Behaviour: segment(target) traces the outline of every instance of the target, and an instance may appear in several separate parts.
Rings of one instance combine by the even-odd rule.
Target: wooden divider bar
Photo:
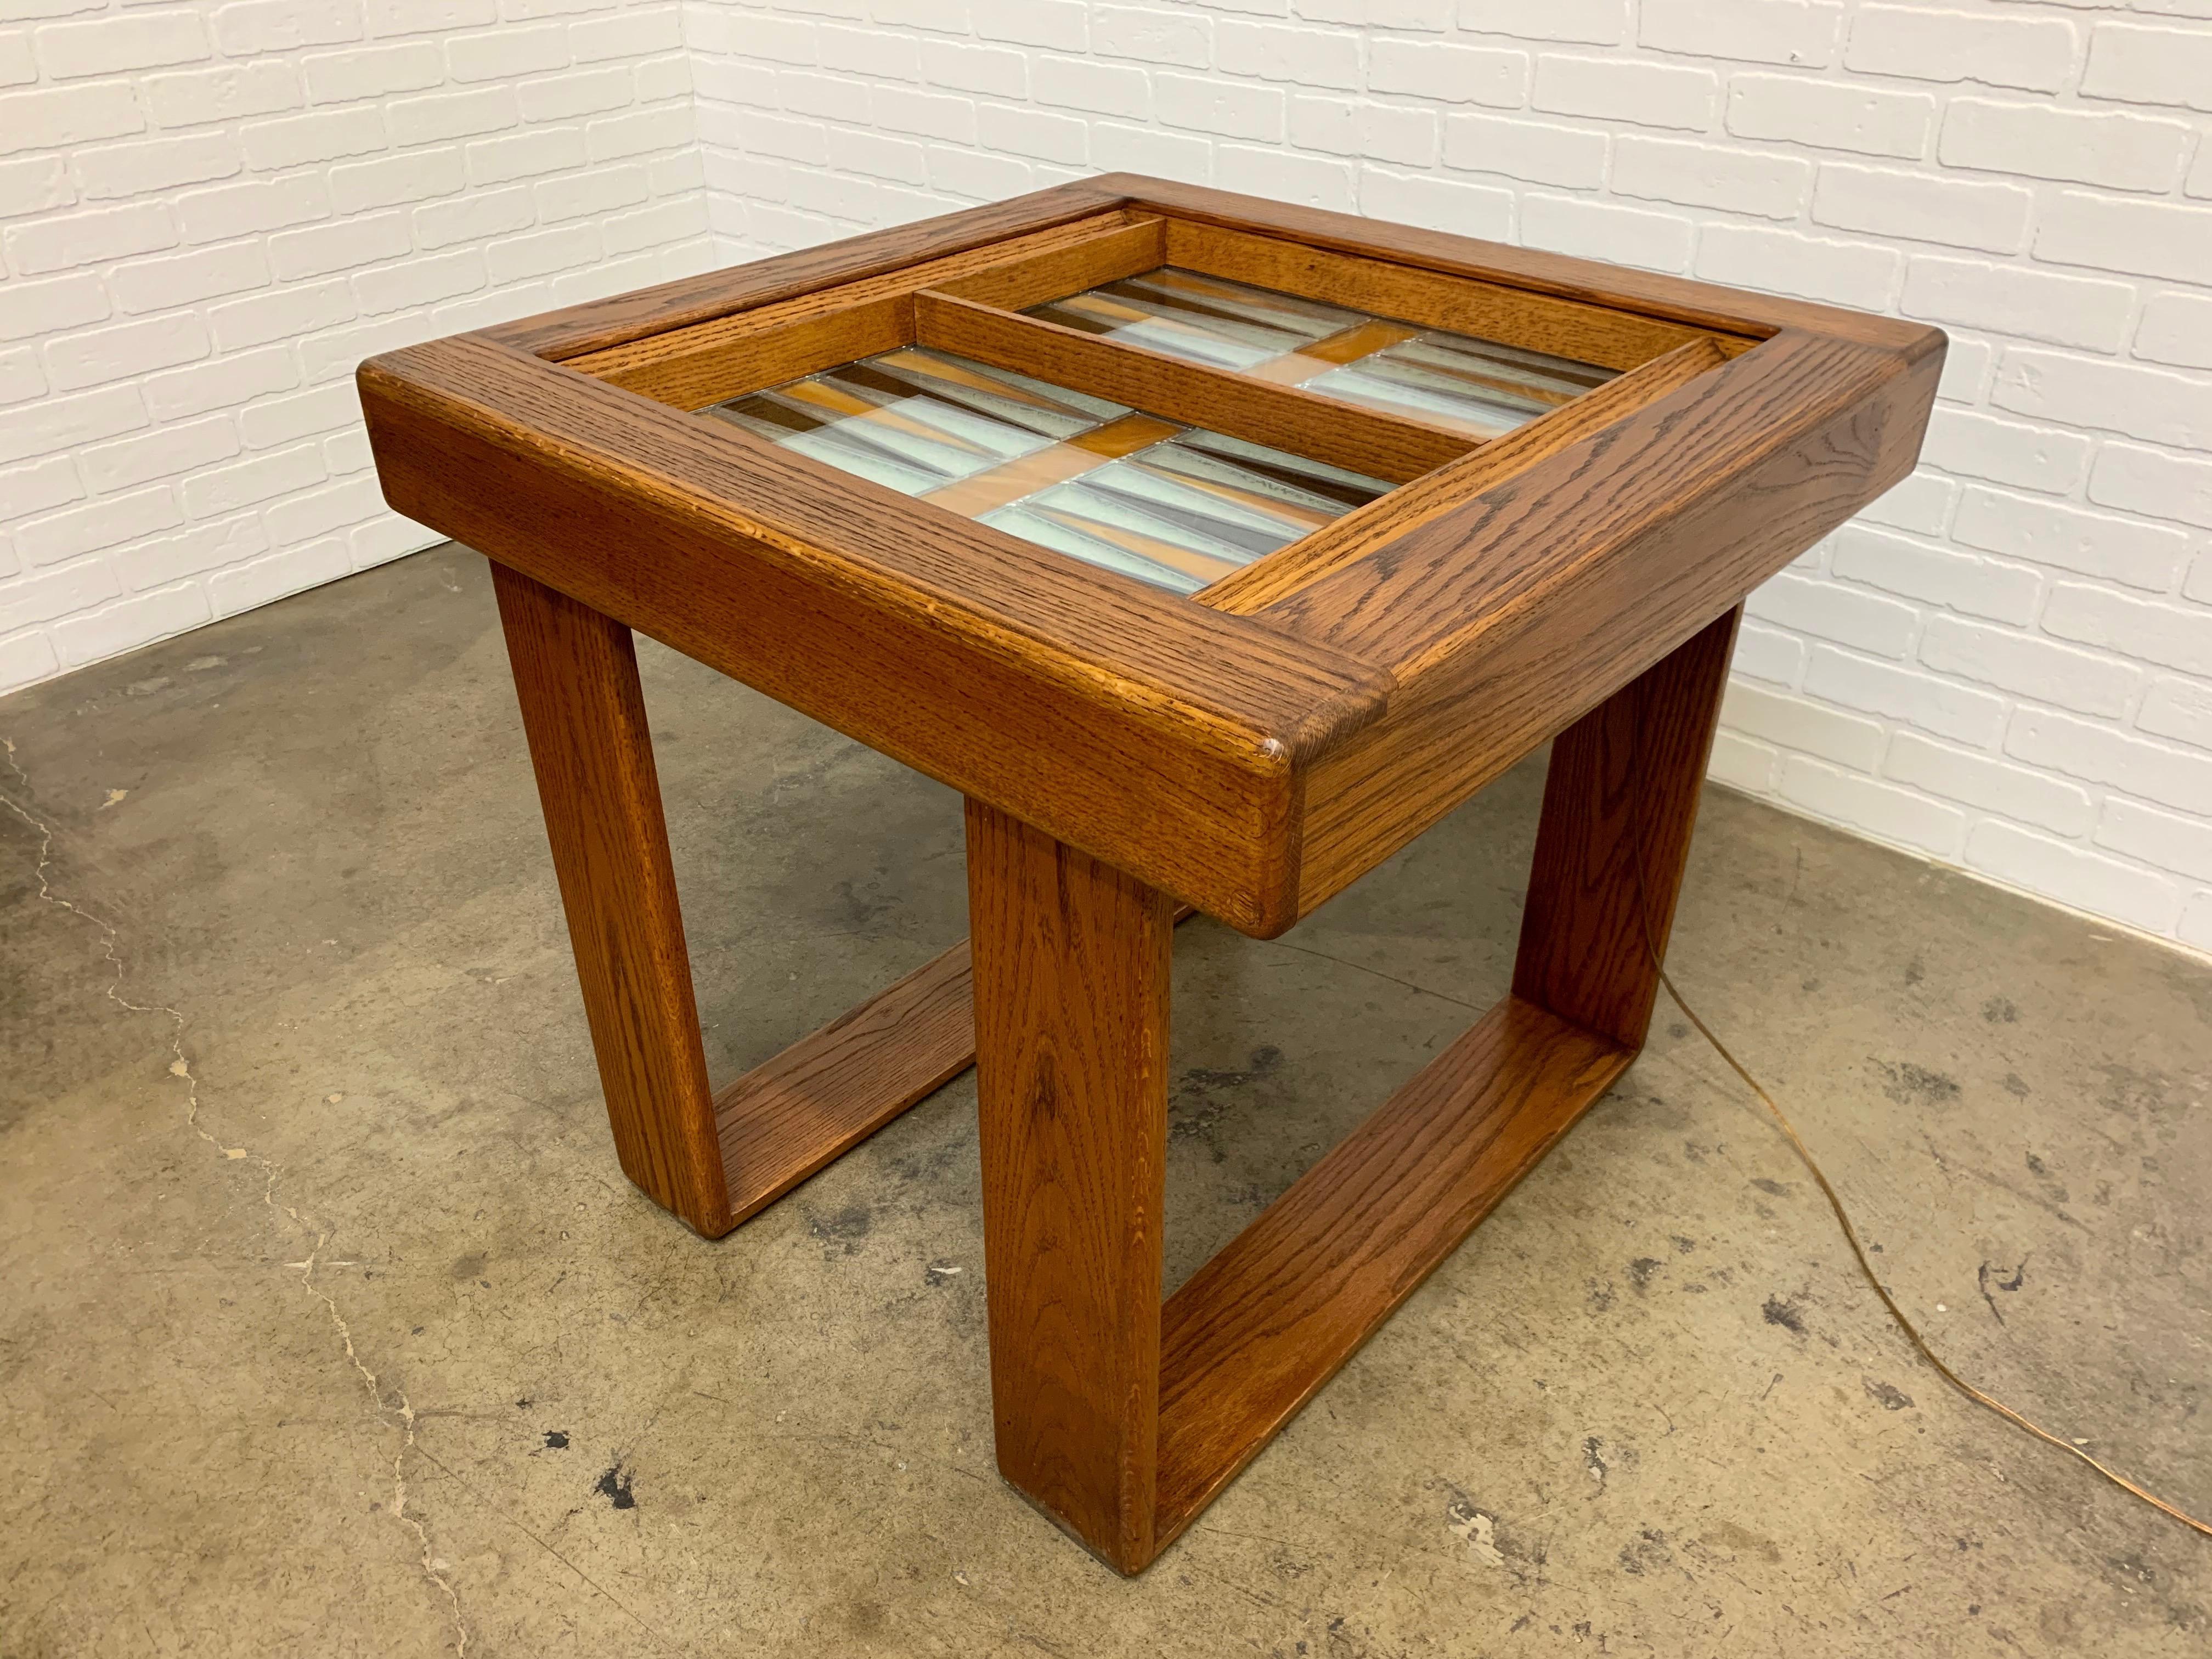
[[[688,380],[681,402],[672,397],[656,399],[685,407],[705,407],[910,344],[913,340],[913,307],[908,296],[886,296],[823,315],[795,318],[725,342],[714,359],[714,395],[697,404],[689,403],[702,382]]]
[[[968,275],[929,284],[934,291],[1012,312],[1158,268],[1165,261],[1164,222],[1151,217],[1119,229],[1104,231],[1076,242],[997,263]]]
[[[681,351],[643,366],[602,372],[591,360],[580,359],[574,365],[661,402],[696,410],[913,343],[915,337],[914,294],[878,277],[865,287],[884,291],[826,310],[799,301],[718,322],[705,355]],[[1014,309],[1158,265],[1163,241],[1160,221],[1146,220],[1048,246],[1040,252],[999,261],[948,281],[946,290],[983,304]]]
[[[1481,440],[1415,421],[1346,404],[1312,392],[1200,365],[931,290],[915,295],[916,340],[921,344],[957,354],[1164,416],[1341,466],[1393,483],[1403,483],[1465,454]]]

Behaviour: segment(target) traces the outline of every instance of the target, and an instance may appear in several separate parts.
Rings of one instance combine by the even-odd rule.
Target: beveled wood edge
[[[762,556],[1000,656],[1012,650],[1104,708],[1123,697],[1191,728],[1194,740],[1253,764],[1287,763],[1332,737],[1342,724],[1373,718],[1389,681],[1370,665],[1245,618],[1227,618],[1118,574],[1075,561],[784,451],[724,422],[704,421],[475,335],[462,335],[369,358],[357,373],[365,403],[406,409],[634,494],[656,496]],[[933,545],[957,544],[957,558],[932,558]],[[749,488],[742,503],[729,485],[742,476]]]
[[[1258,612],[1316,641],[1327,641],[1389,668],[1395,684],[1383,714],[1316,757],[1302,775],[1298,915],[1307,915],[1519,758],[1630,680],[1910,471],[1940,362],[1787,330],[1756,348],[1295,591]],[[1571,683],[1536,697],[1569,653],[1585,659]],[[1878,454],[1863,439],[1867,422],[1887,434]],[[1656,562],[1631,556],[1636,546],[1667,550]]]
[[[1126,198],[1117,186],[1086,179],[975,209],[972,208],[654,285],[624,295],[561,308],[477,331],[512,349],[550,361],[562,360],[875,275],[1123,207]]]
[[[1341,632],[1323,615],[1304,619],[1302,630],[1361,647],[1366,629],[1388,637],[1397,682],[1385,714],[1318,758],[1304,780],[1299,915],[1309,915],[1510,766],[1674,649],[1813,543],[1911,471],[1941,359],[1911,363],[1831,338],[1796,335],[1801,374],[1837,380],[1826,405],[1777,426],[1773,441],[1736,447],[1710,486],[1668,509],[1630,504],[1615,515],[1602,500],[1579,497],[1579,509],[1601,521],[1600,531],[1543,560],[1533,556],[1555,532],[1528,522],[1510,533],[1444,531],[1444,556],[1425,565],[1401,544],[1389,592],[1357,586],[1332,596]],[[1550,459],[1496,493],[1530,517],[1584,465],[1628,477],[1624,422]],[[1428,628],[1424,611],[1453,607],[1426,592],[1423,568],[1486,580],[1492,601],[1468,626]],[[1534,696],[1570,653],[1582,664],[1559,697]],[[1296,608],[1340,577],[1364,578],[1357,565],[1293,596],[1269,615]],[[1714,374],[1723,374],[1786,345],[1780,337]],[[1639,543],[1655,556],[1630,556]]]
[[[1446,512],[1416,522],[1379,550],[1390,556],[1352,561],[1267,606],[1263,613],[1312,639],[1388,664],[1403,686],[1466,654],[1486,636],[1525,623],[1547,594],[1555,594],[1629,542],[1723,492],[1760,465],[1867,404],[1913,368],[1906,356],[1788,329],[1650,404],[1636,409]],[[1482,581],[1486,572],[1498,605],[1443,614],[1423,595],[1449,582]],[[1608,483],[1626,480],[1630,494],[1598,501],[1574,488],[1602,454]],[[1794,381],[1803,389],[1780,413],[1761,416],[1758,399],[1776,386]],[[1623,465],[1641,450],[1666,464],[1641,473]]]
[[[915,295],[916,343],[1139,408],[1144,412],[1299,454],[1395,483],[1407,483],[1463,455],[1484,441],[1415,420],[1346,404],[1306,390],[1196,363],[1025,315],[923,289]]]
[[[1220,580],[1194,596],[1199,603],[1237,615],[1255,615],[1347,565],[1390,544],[1407,532],[1477,498],[1570,446],[1594,437],[1617,422],[1678,392],[1725,361],[1719,346],[1707,335],[1655,358],[1512,432],[1485,445]]]
[[[1624,1072],[1637,1054],[1509,994],[1374,1110],[1165,1300],[1162,1312],[1158,1478],[1153,1558],[1168,1547],[1366,1343]],[[1384,1149],[1424,1140],[1431,1154],[1413,1176],[1382,1187],[1362,1166]],[[1357,1315],[1340,1329],[1282,1333],[1323,1323],[1334,1304],[1349,1304]],[[1271,1357],[1249,1341],[1255,1322],[1277,1340]],[[1246,1405],[1246,1419],[1223,1433],[1218,1413]],[[1312,1264],[1350,1246],[1352,1254],[1317,1274]],[[1280,1375],[1252,1372],[1269,1357],[1288,1363]],[[1372,1279],[1380,1273],[1389,1291],[1376,1297]]]
[[[1778,336],[1731,362],[1729,369],[1765,370],[1784,334],[1807,335],[1784,324],[1808,319],[1838,330],[1810,337],[1855,345],[1858,352],[1910,364],[1940,350],[1944,338],[1939,331],[1752,295],[1474,241],[1118,175],[1079,198],[1052,191],[1010,205],[987,223],[958,216],[930,224],[928,248],[975,247],[1044,222],[1062,224],[1104,213],[1212,218],[1239,229],[1406,262],[1425,268],[1650,312],[1701,327],[1776,331]],[[1147,672],[1110,690],[1106,684],[1122,673],[1128,629],[1084,628],[1085,612],[1102,599],[1125,622],[1133,605],[1181,636],[1190,633],[1173,621],[1174,611],[1201,611],[1108,572],[1095,571],[976,525],[962,524],[957,534],[966,574],[938,568],[916,577],[896,534],[857,549],[835,532],[800,552],[787,541],[778,550],[810,561],[820,580],[854,585],[932,617],[981,610],[985,634],[1009,625],[1036,641],[1048,641],[1070,678],[1104,674],[1101,693],[1189,701],[1213,709],[1217,691],[1231,710],[1250,707],[1239,672],[1209,672],[1205,653],[1184,648],[1155,655]],[[1304,719],[1291,702],[1274,700],[1256,723],[1231,719],[1243,742],[1257,737],[1296,773],[1290,832],[1294,844],[1311,812],[1304,782],[1312,767],[1392,708],[1413,702],[1404,681],[1434,668],[1436,640],[1388,629],[1347,631],[1316,620],[1316,597],[1351,579],[1388,584],[1407,563],[1408,541],[1429,536],[1454,516],[1447,512],[1380,544],[1369,554],[1245,619],[1272,638],[1278,662],[1296,661],[1339,678]],[[893,532],[910,531],[942,544],[951,538],[942,516],[908,499],[822,468],[787,482],[802,489],[868,495],[872,517]],[[915,243],[895,232],[845,246],[830,265],[842,274],[861,270],[894,270],[914,263]],[[1005,590],[1009,578],[1015,588],[1080,587],[1092,596],[1080,605],[1039,605]],[[805,293],[817,284],[791,280],[740,288],[748,304],[773,292]],[[1458,634],[1462,641],[1526,618],[1481,616]],[[745,519],[726,498],[690,503],[732,524]],[[1661,510],[1680,511],[1683,499],[1655,482],[1650,502]],[[405,364],[404,351],[363,366],[362,384],[368,388],[380,365]],[[592,456],[603,449],[603,433],[595,432],[571,445],[571,449]],[[489,334],[458,337],[415,351],[496,341]],[[714,434],[724,447],[745,442],[747,435],[728,428]],[[658,457],[641,455],[633,441],[629,459],[652,470]],[[1246,931],[1268,935],[1243,919],[1224,917]],[[1103,645],[1106,669],[1090,659],[1095,645]],[[1526,474],[1499,487],[1509,495],[1522,488]],[[617,426],[630,423],[610,407],[604,411]],[[568,371],[541,362],[538,372],[557,376]],[[684,449],[671,428],[657,432]],[[1309,653],[1316,647],[1330,647],[1322,660]],[[1546,538],[1556,562],[1559,538]],[[673,415],[696,427],[720,426]],[[1270,931],[1289,924],[1278,916]]]
[[[1298,884],[1298,769],[1342,730],[1377,717],[1389,693],[1388,674],[1252,619],[1231,618],[788,455],[724,423],[701,420],[474,337],[459,337],[370,360],[358,377],[385,497],[393,507],[963,792],[981,798],[1258,937],[1289,927]],[[1046,749],[1014,750],[976,741],[985,703],[1020,702]],[[602,559],[595,526],[617,520],[644,558]],[[793,653],[800,638],[842,653],[840,673],[810,672]],[[1152,833],[1163,813],[1185,826],[1177,839]],[[478,481],[495,476],[501,507],[493,511]]]
[[[1304,842],[1318,806],[1311,787],[1330,778],[1321,762],[1359,732],[1419,703],[1406,685],[1409,665],[1430,643],[1424,629],[1335,642],[1331,625],[1303,608],[1333,582],[1409,580],[1408,543],[1431,536],[1451,514],[1415,526],[1369,556],[1238,623],[1256,629],[1211,643],[1194,620],[1207,610],[1058,556],[779,452],[732,428],[666,409],[561,366],[540,363],[479,337],[463,336],[369,361],[360,375],[367,403],[384,395],[441,409],[437,417],[475,424],[520,453],[558,453],[561,465],[680,495],[684,511],[808,571],[809,580],[870,594],[870,602],[933,629],[950,625],[988,650],[1018,637],[1038,661],[1109,709],[1122,696],[1152,707],[1229,711],[1218,738],[1234,764],[1279,764],[1288,771],[1289,892],[1231,910],[1185,884],[1166,884],[1255,937],[1272,937],[1353,878],[1308,878]],[[479,376],[456,404],[453,390],[410,386],[433,366],[464,357],[505,365],[501,411],[485,406]],[[769,533],[732,498],[818,500],[812,544],[787,526]],[[1588,565],[1562,544],[1556,522],[1528,532],[1528,568]],[[1780,337],[1713,372],[1755,386],[1789,344]],[[1468,505],[1483,511],[1583,449],[1588,439]],[[1666,479],[1650,480],[1643,513],[1681,511],[1682,496]],[[1243,662],[1220,659],[1231,638],[1237,659],[1257,644],[1274,667],[1255,685]],[[1893,354],[1823,340],[1846,358],[1896,368]],[[915,557],[927,543],[962,547],[951,568]],[[566,408],[571,418],[550,439],[534,434],[549,408]],[[1482,611],[1458,633],[1462,643],[1507,619]],[[854,495],[871,501],[867,515],[848,511]],[[1516,626],[1528,622],[1526,599],[1514,604]],[[1098,845],[1088,850],[1127,859],[1129,851]],[[1621,422],[1598,434],[1612,443]],[[872,541],[853,537],[872,526]]]

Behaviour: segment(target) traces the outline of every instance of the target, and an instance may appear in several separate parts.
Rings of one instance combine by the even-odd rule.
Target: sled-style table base
[[[629,631],[501,567],[498,590],[596,1042],[691,1091],[693,1133],[679,1137],[652,1099],[610,1104],[626,1168],[647,1188],[706,1197],[692,1223],[711,1237],[732,1230],[967,1068],[978,1063],[994,1393],[1001,1471],[1047,1514],[1121,1571],[1137,1571],[1173,1540],[1477,1224],[1635,1057],[1657,985],[1650,947],[1666,938],[1735,626],[1731,611],[1562,734],[1552,761],[1514,989],[1161,1304],[1172,898],[972,798],[967,810],[972,937],[710,1096]]]
[[[1181,1533],[1622,1073],[1644,1042],[1744,596],[1912,468],[1942,357],[1942,336],[1914,325],[1141,179],[1109,178],[390,354],[359,376],[387,499],[489,556],[618,1158],[633,1182],[704,1237],[720,1237],[960,1073],[977,1066],[992,1382],[999,1466],[1012,1485],[1115,1569],[1139,1572]],[[1550,765],[1511,991],[1164,1301],[1162,1252],[1172,933],[1195,910],[1258,938],[1281,934],[1548,740]],[[971,938],[757,1069],[716,1089],[708,1076],[632,638],[637,629],[949,784],[965,796]]]

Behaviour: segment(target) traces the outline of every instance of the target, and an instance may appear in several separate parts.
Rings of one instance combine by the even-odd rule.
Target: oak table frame
[[[1945,344],[1937,330],[1131,175],[1115,175],[388,354],[358,375],[379,471],[392,507],[489,555],[620,1163],[635,1183],[705,1237],[720,1237],[975,1061],[978,1064],[992,1371],[999,1464],[1009,1481],[1115,1569],[1138,1572],[1182,1531],[1630,1063],[1644,1041],[1743,598],[1914,465]],[[1280,934],[1546,740],[1555,738],[1512,991],[1162,1304],[1170,935],[1190,908],[1261,939]],[[966,797],[972,939],[719,1091],[708,1076],[631,635],[641,631],[960,790]],[[1400,487],[1187,599],[1019,540],[690,413],[716,400],[915,343],[1376,476]],[[1056,326],[1023,308],[1166,264],[1617,369],[1601,387],[1492,441]]]

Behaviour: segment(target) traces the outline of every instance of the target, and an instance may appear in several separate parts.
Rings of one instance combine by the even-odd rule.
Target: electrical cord
[[[2081,1448],[2040,1426],[2018,1411],[1963,1379],[1934,1351],[1880,1279],[1843,1201],[1782,1107],[1689,1005],[1664,968],[1651,941],[1647,918],[1645,944],[1660,981],[1689,1021],[1754,1094],[1774,1119],[1825,1197],[1866,1279],[1892,1317],[1926,1362],[1957,1391],[2038,1439],[2075,1458],[2119,1488],[2203,1536],[2212,1537],[2212,1525],[2136,1484]]]

